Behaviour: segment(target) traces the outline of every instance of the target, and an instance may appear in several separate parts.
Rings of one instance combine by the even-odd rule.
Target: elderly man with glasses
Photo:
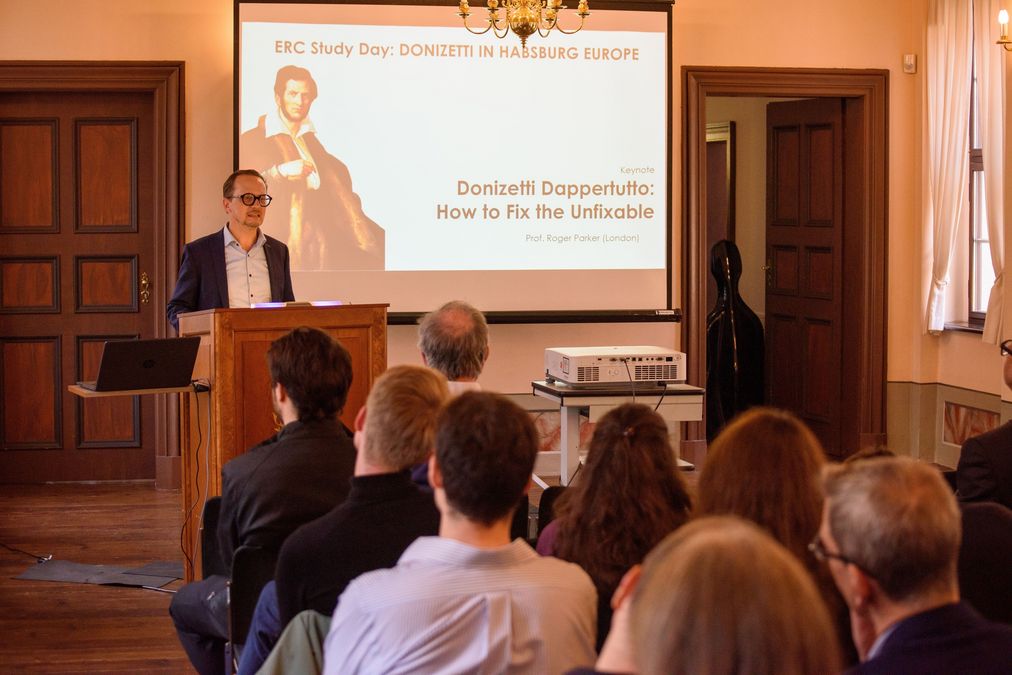
[[[826,468],[823,473],[824,513],[818,536],[808,547],[817,558],[826,562],[834,580],[850,611],[852,634],[862,662],[848,673],[879,674],[973,673],[977,675],[1009,673],[1012,662],[1012,627],[984,620],[972,607],[961,601],[957,577],[957,563],[961,534],[960,512],[950,490],[936,467],[907,458],[875,458]]]
[[[972,502],[987,501],[999,503],[1008,508],[1012,508],[1012,422],[1008,422],[996,429],[966,440],[962,447],[956,475],[957,497],[962,502]],[[999,347],[1004,358],[1003,375],[1006,386],[1012,387],[1012,340],[1005,340]]]
[[[176,286],[167,307],[167,317],[170,324],[178,329],[177,314],[221,307],[249,307],[256,303],[293,301],[289,250],[285,244],[263,233],[260,228],[271,200],[264,178],[254,169],[242,169],[232,173],[223,184],[223,206],[229,220],[222,230],[189,243],[184,248]]]

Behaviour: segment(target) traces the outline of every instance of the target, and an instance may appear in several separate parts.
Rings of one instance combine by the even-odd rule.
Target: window
[[[969,324],[982,326],[985,318],[990,292],[995,280],[988,236],[987,212],[984,185],[985,180],[982,144],[980,138],[980,100],[977,76],[976,61],[973,60],[971,83],[969,134],[970,135],[969,172],[969,239],[968,320]]]

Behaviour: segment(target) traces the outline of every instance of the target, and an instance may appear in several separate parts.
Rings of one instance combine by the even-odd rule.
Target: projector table
[[[534,471],[534,480],[544,487],[539,475],[560,475],[562,485],[568,485],[574,476],[580,461],[579,448],[579,424],[581,414],[586,413],[590,422],[596,422],[608,411],[625,403],[636,402],[657,409],[658,414],[669,423],[702,420],[704,389],[690,385],[676,384],[631,387],[627,384],[613,387],[576,387],[558,382],[549,383],[542,380],[532,381],[533,394],[552,401],[560,405],[561,429],[560,451],[539,452]]]

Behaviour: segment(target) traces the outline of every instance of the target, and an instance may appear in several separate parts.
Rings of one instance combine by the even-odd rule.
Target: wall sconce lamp
[[[999,10],[998,21],[1000,28],[1000,36],[996,43],[1002,46],[1007,51],[1012,51],[1012,40],[1009,39],[1008,34],[1009,14],[1005,9]]]

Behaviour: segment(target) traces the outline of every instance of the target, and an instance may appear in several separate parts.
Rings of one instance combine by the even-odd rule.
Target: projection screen
[[[584,30],[574,35],[532,36],[524,49],[517,37],[471,36],[463,27],[455,6],[267,3],[236,3],[236,166],[257,169],[266,174],[272,198],[264,226],[266,233],[288,243],[297,299],[390,303],[392,312],[426,311],[448,299],[463,298],[488,311],[573,311],[670,309],[670,178],[669,5],[654,11],[605,10],[593,7]],[[485,9],[473,7],[472,25],[483,26]],[[568,9],[559,23],[571,27],[578,18]]]

